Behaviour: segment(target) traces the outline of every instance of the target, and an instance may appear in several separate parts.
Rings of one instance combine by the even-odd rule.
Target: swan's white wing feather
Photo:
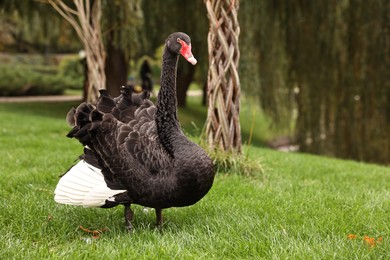
[[[125,190],[113,190],[107,187],[103,175],[99,169],[87,163],[83,160],[81,160],[66,173],[60,180],[55,190],[55,200],[57,203],[74,205],[80,205],[84,207],[98,207],[103,206],[108,198],[120,193],[127,191]]]

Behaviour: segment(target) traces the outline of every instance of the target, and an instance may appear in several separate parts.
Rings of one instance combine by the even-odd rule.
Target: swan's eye
[[[179,38],[177,38],[177,42],[181,43],[179,42],[183,41]]]

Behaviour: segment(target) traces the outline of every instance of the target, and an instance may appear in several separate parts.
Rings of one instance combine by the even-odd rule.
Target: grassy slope
[[[126,258],[232,258],[303,258],[307,259],[342,258],[348,259],[359,258],[385,259],[390,249],[389,241],[390,235],[390,168],[300,154],[288,154],[252,147],[247,152],[251,157],[261,158],[266,173],[254,173],[250,178],[219,172],[212,190],[202,201],[192,207],[167,209],[164,213],[166,221],[162,233],[152,227],[155,219],[152,211],[145,213],[140,206],[135,206],[135,232],[131,234],[125,232],[121,207],[110,209],[88,209],[54,204],[53,191],[60,173],[64,172],[82,150],[77,142],[64,137],[68,129],[64,120],[65,113],[72,103],[55,104],[0,104],[0,234],[0,259],[89,258],[121,259]],[[110,228],[98,240],[78,229],[79,225],[92,229]],[[363,235],[383,238],[383,243],[371,249],[363,243]],[[347,234],[358,234],[357,240],[347,240]]]

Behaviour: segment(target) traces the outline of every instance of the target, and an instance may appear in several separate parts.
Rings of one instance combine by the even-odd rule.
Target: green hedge
[[[45,66],[35,65],[37,66],[22,64],[0,64],[0,96],[13,96],[36,95],[60,95],[64,93],[65,89],[78,89],[82,88],[83,79],[80,70],[81,64],[78,65],[77,61],[73,59],[64,59],[61,63],[58,70],[53,66]]]
[[[63,58],[60,63],[58,69],[58,73],[60,77],[64,80],[64,84],[65,84],[71,89],[82,89],[83,85],[84,75],[84,69],[83,65],[78,56],[70,56]]]

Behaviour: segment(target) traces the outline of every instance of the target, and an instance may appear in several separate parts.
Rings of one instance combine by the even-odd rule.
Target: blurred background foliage
[[[291,1],[240,0],[239,16],[241,29],[240,40],[240,75],[242,90],[246,98],[254,100],[271,119],[273,127],[288,129],[291,134],[288,142],[299,145],[299,151],[386,164],[390,162],[390,1],[385,0]],[[131,75],[137,78],[139,66],[144,58],[148,59],[152,67],[154,81],[158,83],[161,51],[161,46],[167,35],[174,31],[185,31],[191,36],[194,53],[199,62],[195,67],[179,62],[178,85],[178,99],[181,106],[186,106],[186,95],[190,84],[196,83],[199,89],[204,89],[208,67],[207,46],[207,35],[209,28],[206,9],[202,1],[168,0],[164,1],[142,0],[102,0],[103,15],[102,20],[103,37],[106,45],[108,70],[120,67],[124,71],[117,75],[117,70],[105,74],[116,75],[108,85],[121,85]],[[82,48],[71,27],[50,6],[39,1],[27,0],[16,1],[0,0],[0,49],[2,53],[0,73],[0,95],[19,95],[21,90],[11,91],[15,88],[28,89],[22,79],[30,77],[30,82],[56,93],[55,89],[82,88],[82,64],[76,53]],[[21,57],[21,52],[35,60],[34,55],[41,57],[39,64],[16,64],[9,56]],[[65,59],[63,54],[73,54]],[[5,69],[8,65],[15,69]]]

